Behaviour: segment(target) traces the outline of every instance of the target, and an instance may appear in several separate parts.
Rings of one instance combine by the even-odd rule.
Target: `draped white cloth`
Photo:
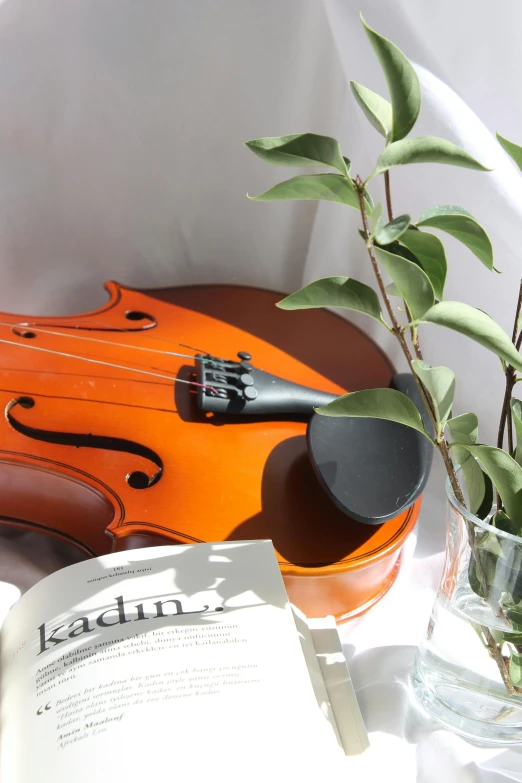
[[[415,219],[426,207],[447,202],[468,208],[489,231],[502,275],[490,274],[466,248],[447,238],[450,271],[445,298],[465,301],[487,311],[510,332],[522,268],[518,256],[522,235],[522,176],[493,138],[495,129],[522,145],[522,100],[513,88],[522,74],[522,5],[516,0],[459,0],[172,0],[4,0],[0,5],[0,309],[24,313],[62,313],[88,310],[104,302],[103,280],[112,278],[133,286],[161,286],[208,282],[232,282],[290,291],[322,275],[347,274],[372,283],[364,248],[357,235],[357,212],[341,205],[325,203],[254,204],[244,194],[259,193],[289,173],[260,163],[241,143],[257,136],[313,131],[338,137],[356,172],[367,175],[382,143],[351,98],[350,78],[385,94],[384,78],[358,19],[360,8],[370,24],[396,42],[417,65],[425,102],[414,134],[441,135],[464,147],[495,171],[487,174],[443,166],[418,165],[391,172],[395,213],[408,212]],[[412,538],[400,578],[389,595],[364,618],[342,629],[372,743],[361,770],[369,780],[379,773],[405,781],[522,781],[522,751],[480,750],[450,734],[424,717],[408,699],[407,675],[415,648],[425,628],[441,568],[444,539],[443,472],[435,468],[426,494],[414,554]],[[457,372],[456,411],[474,410],[479,416],[482,441],[494,443],[503,383],[498,361],[479,346],[443,329],[423,328],[424,355],[431,364],[445,363]],[[15,580],[25,585],[56,565],[55,555],[21,537],[3,539],[0,601],[5,609],[16,595]],[[353,319],[366,328],[401,367],[398,349],[383,329],[362,317]],[[373,196],[383,199],[382,184],[377,182]]]

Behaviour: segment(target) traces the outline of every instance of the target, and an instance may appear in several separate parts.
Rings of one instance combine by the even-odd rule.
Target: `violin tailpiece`
[[[337,396],[294,383],[256,368],[250,362],[251,354],[240,350],[237,355],[239,361],[229,360],[205,354],[199,354],[196,358],[198,389],[198,406],[202,411],[232,415],[264,416],[269,415],[286,415],[304,417],[309,417],[314,413],[314,408],[326,404]]]

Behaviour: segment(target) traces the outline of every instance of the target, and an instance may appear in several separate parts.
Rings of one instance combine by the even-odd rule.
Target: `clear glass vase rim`
[[[446,490],[449,502],[456,508],[459,513],[475,526],[479,527],[488,532],[492,533],[497,537],[512,541],[522,546],[522,537],[517,536],[503,531],[491,525],[474,515],[459,502],[454,493],[449,478],[446,478]]]

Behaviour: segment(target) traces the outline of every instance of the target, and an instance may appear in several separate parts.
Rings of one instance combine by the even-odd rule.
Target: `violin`
[[[237,286],[198,286],[142,291],[108,282],[108,303],[92,312],[69,316],[0,315],[0,404],[4,412],[0,444],[0,523],[58,537],[90,556],[152,544],[272,538],[284,574],[339,572],[342,563],[366,553],[395,552],[389,573],[396,567],[399,545],[416,522],[420,500],[382,526],[372,528],[353,522],[328,497],[313,471],[306,442],[307,422],[314,408],[347,391],[388,386],[395,370],[383,352],[360,330],[335,314],[321,310],[286,312],[275,307],[280,293]]]

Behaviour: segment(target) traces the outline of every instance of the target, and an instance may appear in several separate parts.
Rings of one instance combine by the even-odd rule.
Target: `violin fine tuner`
[[[237,354],[239,361],[228,360],[205,354],[197,354],[196,359],[198,390],[198,405],[201,411],[236,415],[263,416],[270,415],[311,416],[315,408],[332,401],[337,396],[291,382],[256,368],[249,362],[252,358],[250,353],[240,350]]]

